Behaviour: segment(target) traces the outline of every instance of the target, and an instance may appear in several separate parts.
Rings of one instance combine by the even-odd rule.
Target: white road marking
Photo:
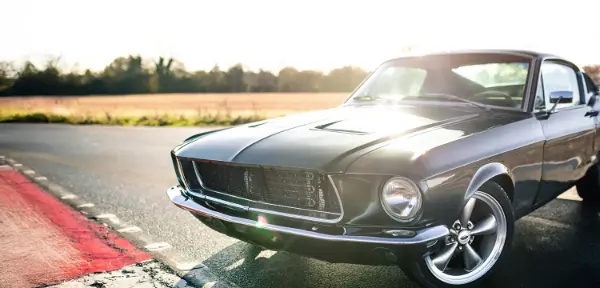
[[[105,214],[100,214],[96,216],[95,217],[95,218],[100,219],[107,219],[113,223],[116,224],[120,224],[120,221],[117,216],[113,214],[108,214],[109,213]]]
[[[175,265],[177,270],[188,271],[193,270],[195,267],[199,265],[199,263],[193,262],[185,262],[181,263],[178,263]]]
[[[16,161],[12,159],[8,158],[5,159],[10,163],[15,163]]]
[[[23,165],[19,163],[16,163],[12,162],[14,163],[13,166],[16,167],[22,167]]]
[[[123,233],[132,233],[141,232],[142,230],[142,229],[136,226],[130,226],[125,228],[119,229],[116,231]]]
[[[0,159],[5,159],[5,156],[1,155],[0,154]]]
[[[44,180],[48,180],[47,177],[41,176],[37,177],[35,177],[35,180],[41,181]]]
[[[77,198],[77,196],[73,194],[67,194],[60,197],[62,199],[73,199]]]
[[[171,247],[171,245],[165,242],[159,242],[157,243],[152,243],[145,246],[143,247],[146,249],[150,251],[158,251],[167,249]]]
[[[582,201],[582,198],[578,195],[575,186],[567,191],[559,195],[557,198],[567,200]]]
[[[29,174],[35,174],[35,171],[31,170],[26,170],[22,173]]]
[[[95,216],[95,218],[101,219],[106,218],[110,218],[115,217],[117,216],[113,214],[109,214],[107,213],[105,214],[100,214]]]
[[[75,207],[79,208],[93,207],[96,206],[92,203],[86,203],[84,204],[82,204]]]

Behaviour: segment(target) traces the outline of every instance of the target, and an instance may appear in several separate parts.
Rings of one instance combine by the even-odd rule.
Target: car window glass
[[[408,57],[403,57],[382,63],[355,91],[349,101],[355,103],[362,103],[366,101],[375,101],[392,104],[398,101],[418,101],[426,105],[442,102],[448,103],[452,102],[465,104],[460,98],[486,105],[518,109],[522,108],[525,88],[527,84],[531,58],[522,56],[498,53],[448,54]]]
[[[554,103],[550,103],[550,99],[549,96],[552,91],[573,91],[573,103],[560,103],[555,107],[558,109],[571,106],[578,105],[580,104],[580,94],[576,71],[568,66],[562,64],[550,62],[546,62],[542,64],[541,71],[543,85],[544,101],[546,109],[550,109]]]
[[[392,97],[396,95],[414,95],[418,94],[424,82],[427,73],[425,70],[416,68],[395,66],[397,67],[391,67],[387,69],[380,74],[371,92],[373,96],[386,97]]]
[[[488,63],[486,64],[467,65],[452,69],[452,71],[464,77],[485,87],[491,87],[515,85],[524,85],[527,79],[528,63]]]
[[[543,85],[543,80],[541,76],[538,80],[535,97],[535,100],[534,109],[538,110],[542,110],[545,109],[546,105],[545,101]]]
[[[528,75],[529,64],[525,62],[512,62],[508,63],[490,63],[460,66],[452,69],[453,72],[481,86],[483,88],[472,97],[473,100],[499,106],[507,106],[517,108],[521,107]]]

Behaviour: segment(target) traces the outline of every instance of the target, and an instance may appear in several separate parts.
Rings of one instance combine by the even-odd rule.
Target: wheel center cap
[[[470,231],[466,230],[462,230],[464,231],[459,232],[457,239],[457,241],[460,243],[458,244],[464,245],[468,243],[470,239],[471,234]]]

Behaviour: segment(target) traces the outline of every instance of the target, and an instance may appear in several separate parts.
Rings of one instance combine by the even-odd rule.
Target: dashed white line
[[[95,216],[95,218],[101,219],[106,218],[110,218],[115,217],[117,216],[113,214],[109,214],[107,213],[105,214],[100,214]]]
[[[152,243],[145,246],[143,247],[146,249],[150,251],[158,251],[167,249],[171,247],[171,245],[165,242],[159,242],[157,243]]]
[[[84,203],[86,204],[82,204],[75,207],[80,208],[84,208],[93,207],[96,205],[92,203]]]
[[[35,180],[41,181],[46,180],[48,180],[47,177],[41,176],[37,177],[35,177]]]
[[[95,218],[100,219],[107,219],[113,223],[114,224],[120,224],[121,221],[119,220],[117,216],[113,214],[108,214],[108,213],[106,214],[100,214],[96,216],[95,217]]]
[[[73,199],[77,198],[77,196],[73,194],[67,194],[60,197],[62,199]]]
[[[582,200],[581,196],[580,198],[575,187],[574,187],[556,197],[559,199],[570,200],[578,201],[582,201]]]
[[[12,162],[14,163],[13,166],[16,167],[22,167],[23,165],[19,163],[16,163]]]
[[[5,159],[5,156],[1,155],[0,154],[0,159]]]
[[[199,263],[191,262],[185,262],[181,263],[178,263],[175,265],[177,270],[188,271],[193,270],[197,265],[198,267]]]
[[[31,170],[26,170],[22,173],[29,174],[35,174],[35,171]]]
[[[142,230],[142,229],[136,226],[130,226],[125,228],[119,229],[116,231],[123,233],[132,233],[141,232]]]

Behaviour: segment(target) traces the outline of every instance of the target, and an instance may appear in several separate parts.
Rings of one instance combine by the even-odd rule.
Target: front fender
[[[450,225],[456,220],[467,200],[485,183],[496,177],[503,175],[510,178],[511,186],[514,182],[511,170],[500,162],[495,161],[487,163],[474,163],[425,179],[421,185],[424,189],[425,198],[429,205],[435,206],[435,209],[429,209],[427,214],[430,220],[438,221],[445,224]]]
[[[477,170],[473,176],[465,192],[463,200],[466,202],[483,184],[500,175],[506,175],[511,179],[511,183],[514,187],[514,179],[509,169],[501,163],[495,162],[493,163],[489,163],[484,165]]]

